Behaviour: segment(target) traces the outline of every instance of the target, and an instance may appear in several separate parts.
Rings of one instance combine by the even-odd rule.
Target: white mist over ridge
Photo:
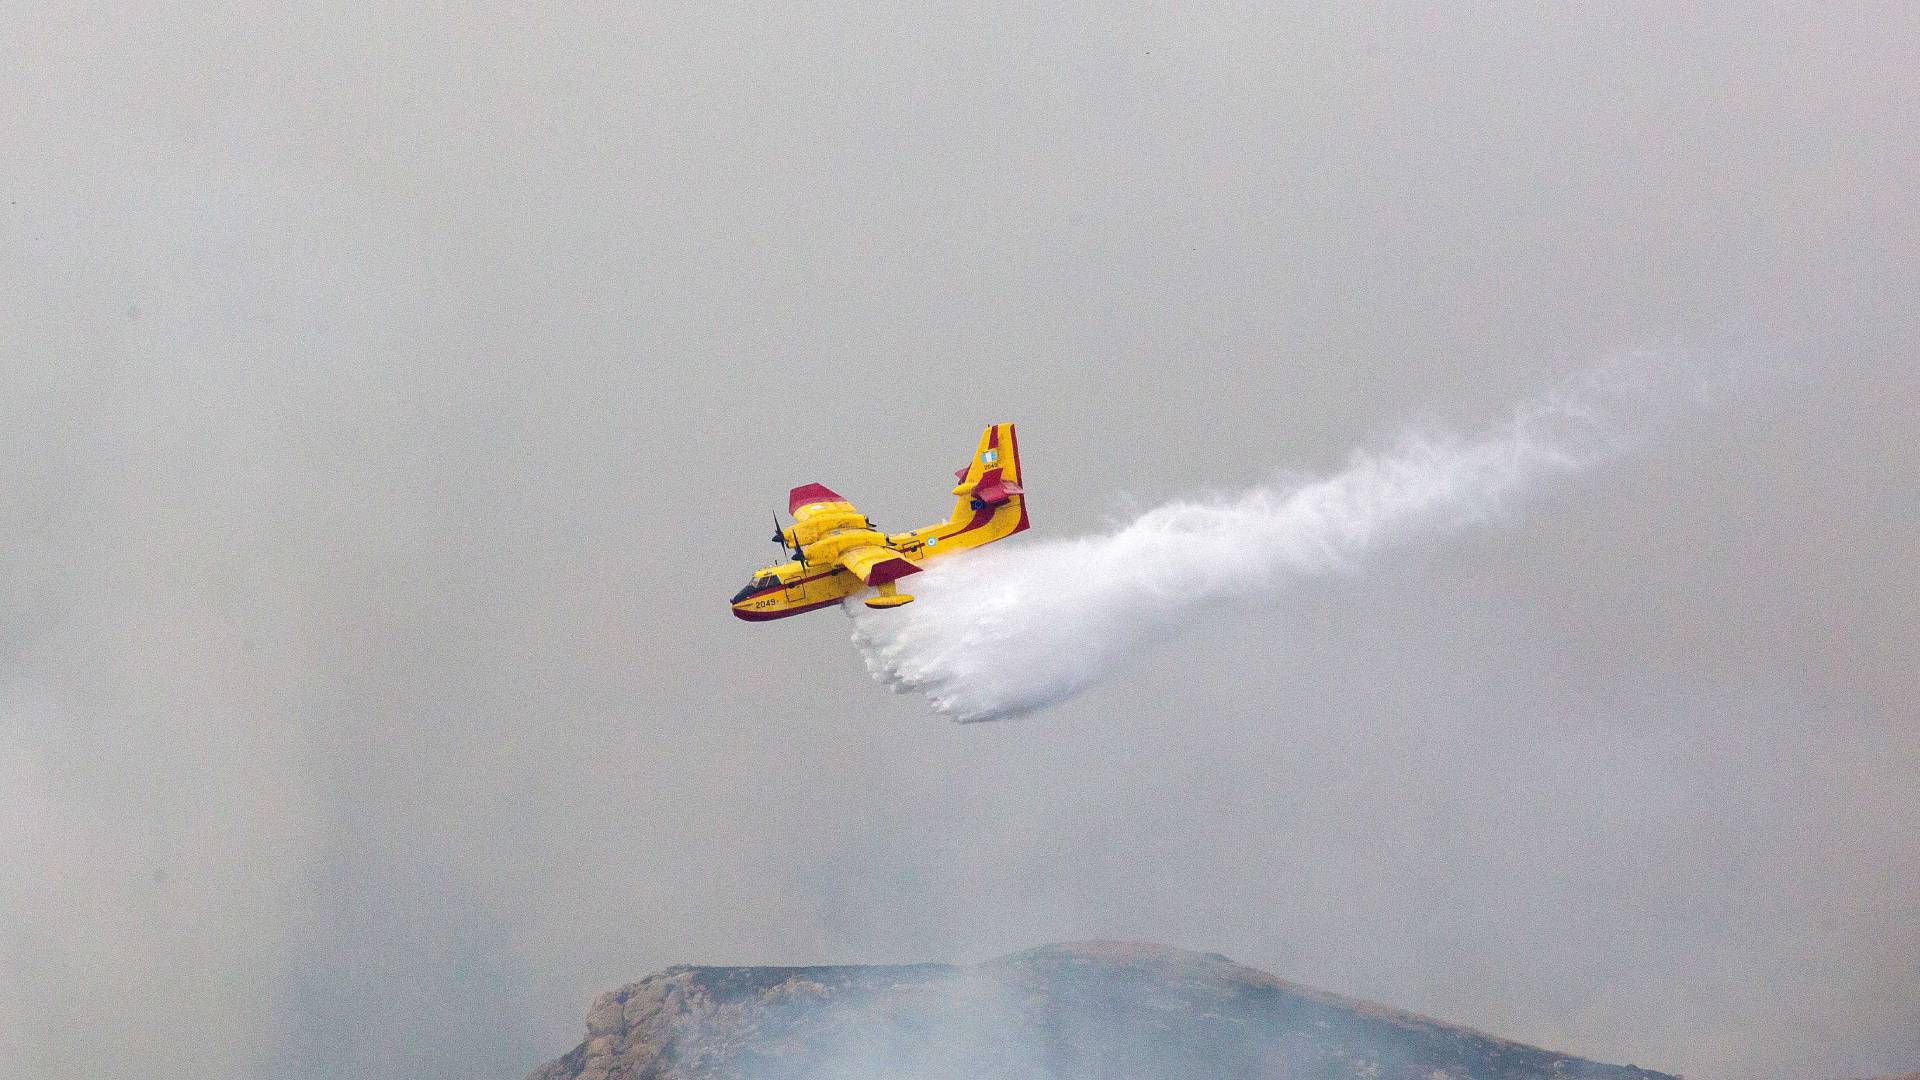
[[[852,600],[845,605],[871,674],[897,692],[922,692],[936,711],[962,723],[1009,719],[1057,704],[1103,677],[1137,649],[1177,632],[1200,611],[1225,605],[1256,606],[1303,578],[1358,571],[1372,553],[1489,519],[1513,498],[1609,457],[1653,418],[1703,391],[1707,382],[1696,369],[1640,353],[1609,362],[1568,387],[1515,407],[1504,422],[1472,439],[1446,433],[1407,433],[1387,450],[1357,450],[1342,471],[1320,478],[1289,475],[1236,494],[1178,500],[1155,507],[1104,533],[1067,539],[1013,541],[933,565],[909,581],[916,603],[875,612]]]

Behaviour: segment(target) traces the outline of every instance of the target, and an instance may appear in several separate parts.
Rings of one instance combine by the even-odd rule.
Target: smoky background
[[[357,8],[17,6],[0,13],[0,838],[0,1076],[514,1076],[574,1043],[590,995],[666,964],[973,960],[1047,941],[1106,936],[1165,941],[1528,1041],[1701,1077],[1815,1077],[1912,1069],[1920,1053],[1915,459],[1919,25],[1905,5],[1638,4],[1558,13],[1518,7],[1080,6]],[[892,529],[944,511],[946,479],[986,421],[1018,421],[1037,536],[1083,533],[1174,496],[1329,469],[1411,424],[1467,429],[1619,348],[1751,354],[1796,377],[1671,423],[1640,452],[1544,492],[1507,519],[1198,627],[1068,704],[1017,723],[953,727],[869,682],[838,615],[748,628],[721,601],[772,553],[764,517],[791,484],[826,481]]]

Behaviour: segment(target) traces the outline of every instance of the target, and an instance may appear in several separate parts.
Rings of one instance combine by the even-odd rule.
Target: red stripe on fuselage
[[[771,621],[804,613],[830,605],[840,603],[843,598],[835,598],[793,608],[759,611],[746,611],[736,607],[732,611],[737,618],[747,621]]]

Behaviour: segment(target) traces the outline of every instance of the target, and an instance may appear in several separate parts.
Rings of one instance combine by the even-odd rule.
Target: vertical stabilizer
[[[955,474],[960,483],[952,489],[956,501],[949,520],[937,531],[935,543],[942,547],[974,547],[1029,528],[1015,425],[1006,423],[986,427],[967,466]]]

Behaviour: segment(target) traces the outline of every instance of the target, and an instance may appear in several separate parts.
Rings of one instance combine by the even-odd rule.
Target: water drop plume
[[[1617,454],[1654,419],[1704,394],[1708,381],[1696,366],[1637,353],[1613,360],[1552,393],[1524,402],[1475,438],[1439,432],[1408,432],[1384,448],[1355,451],[1344,469],[1321,478],[1290,475],[1234,494],[1176,500],[1147,510],[1103,533],[1062,539],[1020,538],[935,564],[909,581],[917,602],[884,612],[848,602],[854,637],[874,677],[898,691],[923,693],[937,712],[962,723],[1012,718],[1057,704],[1112,672],[1125,658],[1222,605],[1258,605],[1305,578],[1360,570],[1379,552],[1490,519],[1518,497]]]

